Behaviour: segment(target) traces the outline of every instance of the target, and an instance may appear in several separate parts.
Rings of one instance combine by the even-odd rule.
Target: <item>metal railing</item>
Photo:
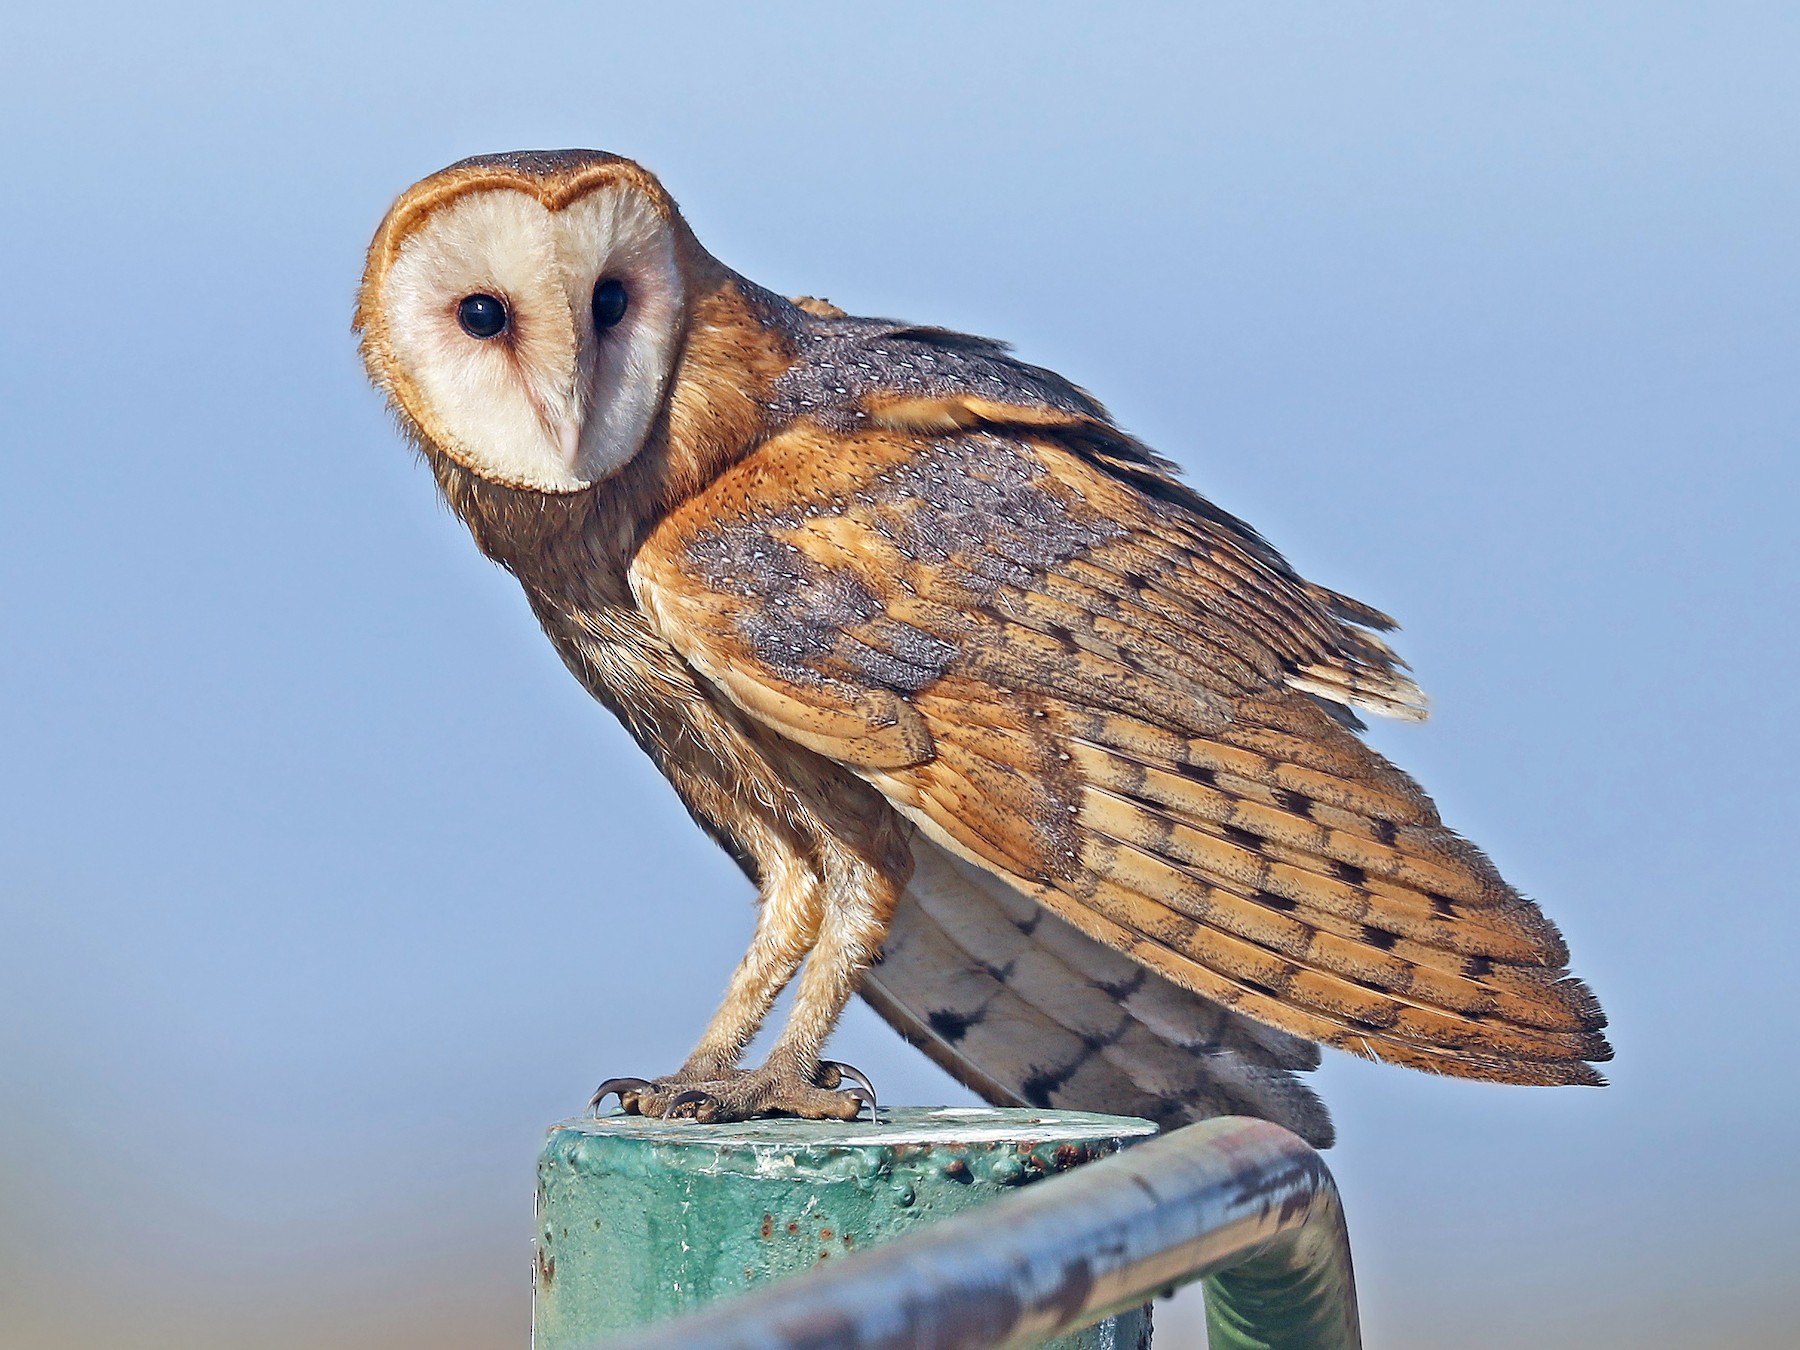
[[[1021,1350],[1080,1329],[1181,1284],[1205,1278],[1212,1350],[1357,1350],[1360,1337],[1347,1231],[1336,1187],[1321,1157],[1295,1135],[1266,1121],[1226,1117],[1186,1127],[878,1248],[605,1344],[606,1350]]]

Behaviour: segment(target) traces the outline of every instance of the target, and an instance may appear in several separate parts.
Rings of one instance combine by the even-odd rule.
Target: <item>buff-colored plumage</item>
[[[1293,1074],[1317,1064],[1316,1042],[1436,1072],[1520,1083],[1597,1083],[1604,1020],[1550,922],[1440,819],[1418,785],[1360,743],[1351,709],[1422,717],[1422,697],[1379,634],[1393,626],[1382,614],[1303,580],[1256,534],[1185,487],[1080,389],[980,338],[846,315],[821,301],[788,302],[740,278],[701,250],[662,188],[637,165],[588,151],[469,160],[419,184],[397,203],[374,242],[357,315],[368,363],[483,550],[514,573],[571,671],[633,731],[699,820],[760,882],[758,933],[709,1032],[679,1074],[617,1084],[629,1110],[852,1115],[821,1045],[856,987],[902,1033],[990,1100],[1141,1113],[1169,1123],[1225,1112],[1261,1113],[1324,1143],[1326,1113]],[[794,1012],[767,1065],[745,1072],[737,1061],[778,993],[799,972]],[[472,294],[506,309],[505,332],[475,336],[458,317]]]

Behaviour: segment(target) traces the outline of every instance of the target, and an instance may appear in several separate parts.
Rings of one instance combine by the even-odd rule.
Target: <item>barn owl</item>
[[[1527,1084],[1600,1084],[1604,1018],[1551,922],[1441,819],[1415,781],[1361,743],[1356,710],[1420,718],[1422,695],[1381,635],[1394,626],[1381,612],[1305,580],[1256,532],[1191,489],[1081,388],[985,339],[781,298],[706,253],[661,184],[637,163],[597,151],[473,157],[427,178],[399,197],[372,240],[355,318],[368,371],[482,552],[513,574],[565,665],[650,754],[697,822],[738,861],[760,890],[754,936],[698,1046],[676,1073],[606,1082],[627,1111],[730,1121],[772,1114],[851,1119],[873,1098],[861,1076],[821,1056],[828,1034],[853,993],[989,1102],[1112,1111],[1174,1124],[1219,1113],[1256,1113],[1324,1145],[1332,1126],[1298,1073],[1318,1065],[1320,1044],[1441,1074]],[[744,1068],[745,1048],[791,980],[792,1010],[765,1063]]]

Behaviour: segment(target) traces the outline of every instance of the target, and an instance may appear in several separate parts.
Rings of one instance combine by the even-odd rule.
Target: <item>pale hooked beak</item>
[[[574,415],[562,418],[555,434],[563,463],[572,476],[579,476],[579,464],[583,424],[582,410],[577,406],[572,410]]]
[[[571,480],[585,482],[585,476],[580,473],[581,444],[586,417],[585,400],[578,381],[574,386],[547,396],[541,393],[534,396],[533,400],[540,424],[555,448],[561,467]]]

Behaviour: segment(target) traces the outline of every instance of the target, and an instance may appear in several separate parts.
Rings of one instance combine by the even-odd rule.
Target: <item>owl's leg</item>
[[[759,1023],[785,980],[764,986],[745,977],[741,1001],[730,995],[687,1066],[673,1078],[624,1087],[619,1096],[628,1111],[689,1116],[704,1121],[742,1120],[775,1114],[818,1119],[854,1119],[875,1097],[865,1082],[839,1091],[842,1081],[862,1078],[857,1072],[820,1058],[823,1044],[885,937],[900,889],[890,874],[849,851],[830,844],[821,851],[821,876],[810,892],[810,944],[788,1022],[765,1064],[751,1071],[730,1069],[756,1027],[743,1016],[753,1009]],[[794,948],[783,947],[783,957],[799,961]],[[753,962],[748,955],[740,976]]]
[[[721,1081],[696,1085],[671,1103],[671,1111],[705,1120],[738,1120],[778,1114],[815,1118],[854,1119],[875,1097],[865,1082],[839,1091],[842,1081],[862,1078],[855,1070],[821,1059],[823,1044],[885,937],[900,890],[889,873],[849,850],[830,843],[821,852],[823,878],[816,938],[799,979],[789,1020],[764,1066]]]
[[[734,972],[718,1011],[677,1077],[696,1082],[720,1077],[735,1068],[746,1047],[818,938],[822,888],[818,876],[784,858],[773,866],[764,864],[764,884],[757,924],[750,947]]]
[[[763,893],[755,935],[708,1030],[679,1072],[653,1082],[612,1079],[594,1098],[616,1091],[626,1112],[736,1121],[774,1114],[851,1120],[875,1100],[867,1085],[836,1091],[843,1080],[860,1080],[861,1074],[820,1058],[824,1044],[864,971],[878,955],[899,897],[912,872],[911,828],[867,785],[826,762],[777,745],[784,759],[779,793],[789,793],[785,813],[725,812],[737,796],[714,801],[690,782],[696,814],[715,820],[732,819],[731,834],[742,856],[752,856]],[[788,1020],[767,1061],[756,1070],[737,1069],[741,1055],[804,960]]]
[[[718,1084],[736,1075],[739,1058],[818,937],[823,881],[813,870],[786,853],[773,851],[758,865],[762,880],[757,922],[750,947],[732,975],[722,1002],[697,1046],[677,1073],[650,1081],[633,1078],[608,1079],[595,1094],[589,1108],[597,1110],[603,1097],[616,1092],[626,1112],[661,1116],[677,1095],[705,1084]]]
[[[834,1064],[821,1071],[821,1049],[859,983],[861,974],[872,963],[885,939],[901,889],[887,874],[851,853],[828,859],[819,934],[800,977],[789,1019],[764,1068],[799,1080],[835,1089],[841,1075]]]

